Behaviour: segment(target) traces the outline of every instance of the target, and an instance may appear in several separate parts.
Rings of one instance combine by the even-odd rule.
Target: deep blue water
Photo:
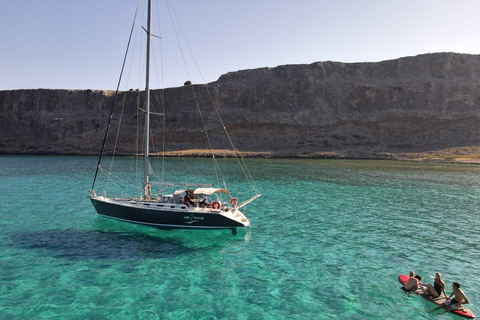
[[[468,308],[480,315],[479,223],[480,165],[432,164],[380,161],[248,159],[247,164],[263,196],[246,207],[246,214],[252,221],[252,227],[232,235],[229,230],[215,231],[161,230],[99,218],[87,198],[97,159],[90,157],[1,156],[0,161],[0,280],[0,319],[461,319],[454,315],[426,312],[435,306],[418,296],[403,293],[396,277],[413,269],[431,283],[430,275],[441,272],[449,289],[453,281],[459,281],[471,302]],[[230,189],[241,201],[250,196],[247,186],[233,170],[235,160],[221,159]],[[205,164],[207,159],[168,159],[166,167],[173,170]],[[197,172],[202,180],[208,169]],[[131,159],[119,159],[127,166]]]

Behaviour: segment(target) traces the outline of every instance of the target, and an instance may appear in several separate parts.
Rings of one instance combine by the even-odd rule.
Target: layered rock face
[[[318,62],[308,65],[291,65],[234,72],[221,76],[218,81],[205,85],[195,85],[152,91],[152,104],[155,112],[165,113],[166,138],[160,134],[152,144],[153,151],[162,151],[161,142],[165,138],[166,150],[185,149],[226,148],[230,145],[217,114],[221,116],[235,146],[242,151],[271,152],[273,156],[311,156],[334,153],[349,157],[379,157],[385,153],[424,152],[456,147],[480,147],[480,56],[450,53],[435,53],[375,63]],[[38,90],[0,91],[0,153],[75,154],[99,154],[115,92],[84,90]],[[132,91],[119,93],[109,136],[108,152],[117,142],[117,154],[129,155],[142,151],[141,141],[143,132],[136,129],[137,123],[143,124],[143,91]],[[154,126],[162,123],[163,117],[153,115],[152,120]],[[202,123],[206,124],[209,140],[205,138]],[[118,126],[120,118],[122,123],[119,131]]]

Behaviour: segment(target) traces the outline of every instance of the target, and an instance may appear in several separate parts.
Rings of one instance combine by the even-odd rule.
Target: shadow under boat
[[[72,260],[99,259],[106,259],[121,260],[151,258],[173,258],[198,252],[202,250],[221,250],[232,244],[249,240],[250,232],[243,232],[243,237],[225,237],[226,230],[206,231],[200,230],[195,231],[175,230],[162,230],[136,225],[128,225],[112,220],[108,220],[97,217],[92,224],[93,229],[89,230],[69,229],[55,229],[15,232],[10,236],[14,246],[37,251],[50,256]],[[145,234],[145,229],[152,230]],[[129,226],[123,228],[120,226]]]
[[[121,260],[151,258],[174,258],[181,255],[188,254],[197,250],[185,246],[180,242],[170,239],[164,239],[148,235],[131,233],[123,233],[98,230],[84,230],[68,229],[64,230],[54,229],[45,230],[18,232],[11,236],[14,245],[26,249],[35,250],[54,257],[73,260],[96,259],[106,259]]]

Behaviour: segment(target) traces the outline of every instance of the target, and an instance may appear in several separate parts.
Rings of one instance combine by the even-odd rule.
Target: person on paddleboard
[[[439,297],[442,293],[442,291],[446,298],[446,296],[447,296],[445,292],[445,284],[443,281],[440,273],[436,273],[436,276],[434,281],[434,285],[430,284],[428,284],[426,288],[423,290],[425,290],[425,294],[429,297],[433,297],[435,298]]]
[[[433,311],[437,310],[441,308],[447,308],[447,311],[450,312],[454,310],[462,309],[464,304],[468,304],[469,300],[468,299],[464,293],[460,288],[460,283],[456,282],[454,282],[452,286],[453,291],[451,295],[447,298],[447,300],[436,308],[430,311]],[[451,299],[451,297],[453,294],[455,298]]]
[[[419,281],[423,278],[419,275],[415,275],[414,277],[411,276],[405,285],[403,287],[406,291],[415,290],[417,290],[419,287]],[[411,275],[412,275],[413,270],[410,274]]]

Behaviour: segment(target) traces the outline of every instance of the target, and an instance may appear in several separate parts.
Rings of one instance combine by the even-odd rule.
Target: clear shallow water
[[[92,181],[96,159],[92,157],[54,157],[2,156],[0,160],[0,319],[7,319],[368,319],[461,319],[451,314],[426,313],[435,306],[418,296],[403,294],[396,277],[413,269],[432,282],[428,276],[441,271],[448,286],[458,280],[471,301],[470,309],[480,316],[480,255],[479,214],[480,184],[480,166],[372,161],[284,160],[251,159],[247,161],[263,196],[248,206],[246,214],[252,221],[252,227],[233,236],[229,231],[165,231],[99,218],[86,197]],[[229,172],[235,161],[223,160],[227,166],[226,175],[239,184],[230,183],[229,188],[241,199],[250,195],[240,176]],[[167,166],[174,168],[185,166],[184,160],[170,159]],[[188,159],[188,165],[204,164],[205,159]],[[126,167],[131,160],[123,159]]]

